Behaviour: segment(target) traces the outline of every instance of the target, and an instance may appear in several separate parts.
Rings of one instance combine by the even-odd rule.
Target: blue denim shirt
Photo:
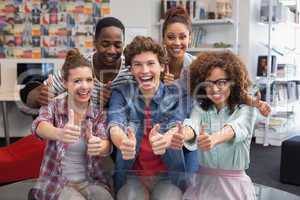
[[[183,64],[179,79],[178,79],[174,81],[174,85],[178,88],[179,92],[180,96],[181,94],[180,100],[184,114],[188,119],[189,117],[192,109],[193,103],[194,103],[192,98],[188,92],[190,88],[190,68],[189,70],[190,65],[195,58],[195,57],[188,53],[185,53],[184,56]],[[183,148],[184,152],[186,165],[186,171],[190,173],[193,173],[198,171],[199,167],[198,151],[191,151],[185,148],[186,147]]]
[[[145,103],[143,97],[136,84],[123,84],[118,87],[113,89],[111,98],[110,100],[108,116],[109,127],[116,125],[120,126],[124,130],[129,126],[133,129],[136,135],[137,144],[136,147],[136,156],[139,153],[141,141],[143,136],[145,127],[144,116]],[[151,102],[149,107],[151,111],[151,119],[152,127],[159,122],[160,126],[160,133],[163,134],[168,130],[176,125],[177,120],[181,122],[184,120],[185,116],[180,106],[179,100],[180,98],[176,87],[172,86],[165,86],[162,82]],[[163,161],[167,166],[169,172],[184,172],[186,169],[183,150],[175,150],[169,148],[162,157]],[[118,173],[115,177],[116,189],[120,187],[125,183],[126,173],[120,171],[125,170],[130,170],[135,162],[135,159],[129,160],[123,160],[120,150],[118,148],[117,153],[115,166]],[[180,185],[179,180],[175,180],[174,183]],[[172,179],[176,177],[171,177]]]

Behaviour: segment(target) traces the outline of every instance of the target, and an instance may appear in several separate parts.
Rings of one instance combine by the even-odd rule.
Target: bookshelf
[[[270,117],[260,119],[256,125],[255,131],[256,143],[262,144],[265,146],[271,145],[280,146],[283,141],[299,133],[300,127],[298,122],[300,112],[299,108],[300,104],[300,79],[299,66],[300,54],[296,53],[298,48],[297,43],[299,35],[299,0],[294,0],[292,5],[286,6],[282,3],[271,0],[261,2],[263,2],[261,6],[268,6],[268,15],[262,16],[268,20],[258,24],[261,26],[265,26],[267,30],[267,43],[261,41],[262,46],[267,48],[267,68],[266,73],[256,78],[256,83],[260,86],[263,99],[267,101],[272,107],[272,113]],[[279,8],[286,11],[285,13],[281,13],[281,16],[288,15],[293,16],[291,17],[276,18],[278,13],[273,13]],[[273,60],[277,60],[275,64]],[[258,60],[257,64],[260,65]]]
[[[203,51],[234,51],[233,48],[218,48],[210,47],[212,48],[204,47],[191,47],[186,51],[193,53],[197,53]]]
[[[202,51],[222,51],[226,50],[231,51],[238,54],[239,44],[239,8],[239,0],[232,0],[222,1],[223,2],[227,2],[230,6],[230,11],[223,10],[226,8],[219,8],[217,3],[221,1],[197,0],[162,0],[161,5],[162,9],[161,13],[164,13],[169,7],[180,5],[184,5],[190,14],[192,22],[192,40],[190,45],[187,51],[192,54],[196,54]],[[161,14],[161,18],[157,25],[160,26],[160,33],[162,28],[163,20],[163,14]],[[162,40],[162,36],[160,34],[160,40]]]

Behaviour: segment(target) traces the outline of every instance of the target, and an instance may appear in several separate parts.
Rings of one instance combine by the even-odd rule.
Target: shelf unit
[[[257,77],[256,83],[265,85],[266,91],[266,100],[272,107],[272,115],[262,120],[264,123],[263,127],[256,128],[255,132],[256,142],[264,145],[265,146],[271,145],[280,146],[283,141],[295,135],[299,129],[296,123],[296,117],[297,107],[299,107],[299,93],[294,100],[288,98],[280,101],[276,100],[275,95],[279,95],[280,89],[277,85],[287,85],[286,92],[292,94],[289,90],[288,84],[293,83],[296,85],[295,91],[293,92],[300,93],[298,82],[300,82],[299,73],[292,76],[289,75],[277,77],[271,72],[272,68],[272,55],[276,53],[280,56],[285,56],[285,53],[281,54],[280,52],[276,51],[276,45],[273,40],[273,33],[276,28],[285,23],[289,28],[295,30],[299,29],[299,24],[294,23],[290,22],[284,23],[274,23],[272,20],[273,12],[274,0],[268,0],[268,4],[269,8],[268,13],[268,41],[266,46],[268,51],[267,56],[267,77]],[[277,119],[280,121],[280,114],[286,113],[286,117],[282,116],[282,123],[277,124],[279,125],[274,124],[274,116],[277,115]],[[299,0],[294,0],[294,5],[296,16],[298,14]],[[296,44],[297,38],[296,31],[293,36],[294,41]],[[294,58],[290,63],[295,62]],[[297,45],[294,49],[292,50],[297,50]],[[289,37],[287,34],[285,37]],[[273,94],[276,92],[278,94]]]
[[[195,54],[202,51],[224,51],[228,50],[238,54],[239,48],[239,37],[238,39],[239,33],[239,0],[231,0],[233,13],[231,18],[213,19],[192,19],[192,41],[190,46],[187,51],[190,53]],[[231,46],[226,48],[220,47],[221,48],[214,47],[213,43],[219,43],[228,44]],[[160,28],[160,33],[162,32],[162,25],[164,21],[160,20],[157,24]],[[210,1],[206,0],[207,5]],[[160,40],[162,40],[161,33],[160,35]]]
[[[230,51],[234,52],[234,49],[232,48],[215,48],[211,47],[213,48],[201,47],[197,47],[199,48],[188,48],[188,49],[187,51],[191,53],[195,53],[203,51]]]

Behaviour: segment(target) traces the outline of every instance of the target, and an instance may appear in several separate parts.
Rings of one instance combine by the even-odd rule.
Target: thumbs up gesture
[[[263,116],[267,117],[271,112],[271,106],[266,102],[261,100],[261,95],[259,91],[256,96],[256,99],[254,100],[254,104],[253,104],[255,108],[256,106],[257,110],[258,108],[260,112]]]
[[[165,71],[163,79],[164,84],[167,85],[171,85],[174,81],[175,77],[173,73],[172,75],[169,70],[169,66],[167,64],[165,67]]]
[[[179,150],[183,147],[184,143],[184,139],[183,126],[181,123],[177,123],[177,125],[176,130],[172,136],[170,147],[174,149],[178,149]]]
[[[131,128],[128,127],[127,130],[127,137],[123,139],[121,144],[119,148],[122,154],[122,156],[124,160],[130,160],[135,158],[136,150],[136,138],[134,133]]]
[[[100,104],[101,108],[105,107],[107,104],[111,96],[112,90],[111,91],[112,81],[109,81],[108,83],[104,85],[100,91]]]
[[[153,153],[156,155],[163,155],[166,151],[170,144],[169,140],[168,135],[163,135],[159,133],[160,125],[158,124],[156,124],[151,130],[149,134],[149,141],[152,147]]]
[[[75,126],[74,120],[75,122],[75,115],[73,110],[71,108],[69,111],[68,119],[69,117],[68,121],[64,127],[64,128],[61,129],[60,141],[64,142],[65,143],[73,143],[77,142],[80,136],[80,127],[76,125]]]
[[[92,132],[92,122],[89,122],[87,125],[86,133],[87,145],[87,154],[91,156],[106,155],[109,153],[109,148],[107,148],[107,146],[109,142],[108,140],[100,139],[102,138],[93,135]]]
[[[211,149],[215,146],[216,143],[213,137],[213,135],[210,135],[206,133],[204,128],[202,125],[201,128],[200,133],[197,139],[197,143],[198,147],[199,148],[204,151],[207,151]]]
[[[48,102],[52,100],[54,97],[55,96],[53,90],[53,78],[52,74],[50,74],[47,80],[44,84],[42,84],[36,88],[31,91],[33,92],[29,93],[33,96],[32,98],[36,100],[36,103],[40,106],[48,105]]]

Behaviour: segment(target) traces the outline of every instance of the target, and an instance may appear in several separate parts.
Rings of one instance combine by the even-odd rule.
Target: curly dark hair
[[[214,103],[207,97],[205,89],[201,84],[209,76],[213,69],[220,68],[224,70],[230,82],[231,82],[230,87],[231,92],[229,97],[228,104],[231,113],[233,112],[236,105],[246,104],[246,97],[248,93],[248,90],[252,84],[246,67],[237,55],[229,51],[222,52],[208,52],[200,53],[190,66],[190,74],[191,84],[190,91],[195,99],[200,105],[204,110],[208,110]]]
[[[144,52],[152,52],[157,55],[160,64],[167,64],[168,62],[168,60],[165,52],[161,45],[150,37],[140,36],[136,36],[131,43],[127,45],[125,49],[124,48],[125,64],[126,66],[131,65],[131,64],[133,57]]]
[[[166,30],[169,25],[175,23],[181,23],[185,25],[186,25],[187,29],[188,29],[190,34],[192,33],[192,29],[191,20],[188,14],[184,8],[180,6],[176,6],[178,7],[173,7],[167,10],[167,11],[165,14],[165,20],[162,27],[162,35],[164,38]]]

